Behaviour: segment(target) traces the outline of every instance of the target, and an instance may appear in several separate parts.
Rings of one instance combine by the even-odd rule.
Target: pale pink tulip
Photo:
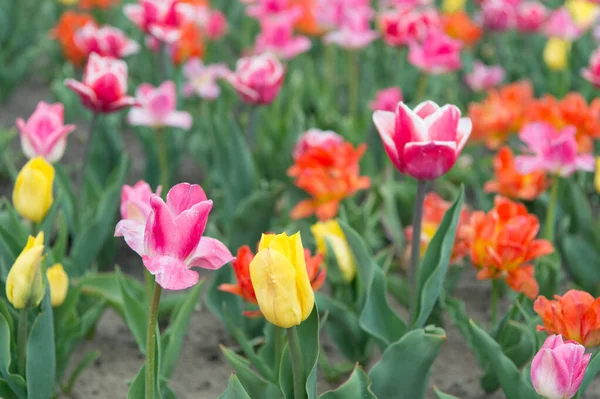
[[[548,14],[547,8],[542,3],[535,1],[526,1],[519,5],[517,8],[516,22],[517,28],[520,32],[529,33],[538,31],[544,23]]]
[[[219,240],[203,236],[212,204],[200,186],[182,183],[173,187],[167,195],[166,203],[157,195],[152,195],[149,201],[151,210],[145,223],[127,220],[122,220],[116,225],[115,236],[123,236],[127,244],[142,257],[144,265],[162,288],[169,290],[182,290],[195,285],[199,280],[199,274],[191,268],[196,267],[215,270],[234,259],[230,252]]]
[[[376,94],[375,100],[370,103],[369,106],[371,110],[375,111],[379,110],[384,111],[394,112],[396,108],[398,103],[403,100],[403,95],[401,89],[398,87],[391,87],[389,88],[380,90]]]
[[[430,31],[423,43],[411,42],[409,46],[408,61],[416,67],[430,74],[436,75],[451,72],[461,68],[461,62],[460,53],[463,45],[460,41],[453,39],[439,31]]]
[[[155,194],[160,196],[162,190],[161,186],[158,186],[156,192],[152,192],[150,185],[144,181],[139,181],[133,186],[123,185],[121,193],[121,200],[120,211],[122,219],[127,220],[131,220],[145,223],[151,211],[150,204],[150,197]]]
[[[328,148],[337,144],[345,142],[344,141],[343,137],[331,130],[325,131],[317,129],[310,129],[301,135],[293,151],[293,155],[294,161],[308,150],[315,147]]]
[[[265,53],[260,55],[242,58],[237,63],[235,72],[228,75],[227,79],[244,101],[251,104],[270,104],[275,98],[279,92],[283,83],[285,73],[285,69],[277,57],[270,53]]]
[[[256,39],[255,50],[257,54],[268,52],[272,52],[284,59],[293,59],[298,55],[307,51],[311,48],[311,42],[307,37],[301,36],[294,36],[294,28],[293,23],[288,16],[281,15],[270,18],[263,18],[261,21],[261,31]]]
[[[441,20],[436,9],[432,7],[421,9],[415,8],[397,7],[397,8],[382,12],[379,16],[379,26],[383,36],[384,41],[388,44],[394,46],[402,46],[407,45],[413,41],[423,41],[427,36],[430,30],[434,29],[438,30],[441,29]]]
[[[351,9],[345,11],[345,18],[340,26],[336,30],[325,35],[324,39],[324,43],[329,44],[334,44],[346,49],[354,50],[363,48],[367,46],[378,37],[378,33],[370,28],[370,21],[374,15],[373,10],[369,7],[359,7]]]
[[[565,177],[569,176],[577,170],[592,171],[596,168],[594,158],[591,154],[584,154],[578,155],[577,150],[577,143],[575,138],[576,128],[572,126],[568,126],[558,132],[551,124],[543,122],[539,122],[526,125],[519,134],[519,138],[527,146],[525,150],[533,155],[522,155],[516,157],[516,166],[520,173],[527,174],[536,171],[546,171],[550,173]]]
[[[544,32],[547,37],[557,37],[565,40],[572,41],[580,37],[583,32],[583,30],[576,24],[571,15],[565,7],[561,7],[552,12],[548,17],[544,25]]]
[[[126,4],[123,8],[124,14],[143,32],[162,42],[171,43],[175,42],[180,36],[179,28],[186,17],[177,10],[178,0],[138,0],[138,4]]]
[[[22,150],[26,156],[30,159],[40,156],[44,158],[51,163],[59,161],[63,156],[66,146],[68,134],[75,130],[75,125],[69,124],[64,126],[64,108],[62,103],[48,104],[42,101],[37,104],[35,111],[26,122],[20,118],[16,119],[16,124],[19,130]]]
[[[474,91],[481,91],[495,87],[503,81],[505,76],[505,69],[500,65],[488,66],[479,61],[475,61],[473,65],[473,69],[470,73],[466,74],[464,79],[466,84]]]
[[[217,83],[218,79],[225,78],[231,73],[225,64],[220,64],[206,65],[198,58],[192,58],[185,63],[183,67],[183,71],[186,81],[183,87],[183,92],[184,96],[189,97],[195,94],[204,99],[214,100],[220,96],[221,91],[220,87]]]
[[[583,380],[586,370],[591,358],[591,354],[585,354],[585,347],[574,341],[563,342],[562,336],[558,335],[553,335],[548,337],[540,350],[532,360],[530,376],[532,384],[536,392],[543,397],[549,399],[570,399],[575,396]]]
[[[127,86],[128,72],[127,65],[124,61],[108,57],[103,57],[97,54],[92,53],[89,58],[83,74],[82,83],[73,79],[65,79],[65,85],[69,88],[77,93],[80,97],[84,106],[96,112],[107,113],[116,111],[129,106],[135,105],[137,100],[127,95]]]
[[[465,145],[471,133],[472,125],[470,118],[461,118],[461,113],[458,107],[448,104],[441,107],[431,101],[427,101],[418,105],[413,111],[403,102],[399,102],[395,113],[384,111],[376,111],[373,116],[373,120],[382,140],[387,153],[393,163],[400,172],[421,180],[432,180],[441,176],[446,173],[452,168]]]
[[[497,31],[505,31],[514,27],[516,22],[516,6],[513,2],[506,0],[483,0],[481,4],[481,15],[483,26],[490,30]]]
[[[97,53],[98,55],[116,58],[124,58],[139,51],[139,47],[138,43],[128,38],[120,29],[107,25],[100,27],[93,23],[88,23],[82,28],[76,31],[74,37],[75,45],[84,53],[88,55],[92,53]]]
[[[191,128],[192,124],[192,116],[187,112],[176,110],[177,95],[175,83],[171,81],[166,81],[156,88],[149,84],[145,83],[139,86],[136,92],[136,98],[140,106],[130,110],[128,116],[128,120],[131,125],[138,126],[148,126],[153,128],[157,128],[167,126],[185,129]]]
[[[587,68],[583,68],[581,72],[582,76],[596,87],[600,88],[600,47],[597,47],[591,55],[589,60],[589,64]]]

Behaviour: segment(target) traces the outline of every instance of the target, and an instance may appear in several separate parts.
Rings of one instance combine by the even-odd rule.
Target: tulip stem
[[[147,331],[145,377],[145,389],[146,399],[155,399],[155,393],[157,385],[155,369],[156,367],[156,328],[159,304],[162,290],[161,286],[155,282],[153,293],[152,301],[149,308],[149,318]]]
[[[25,377],[26,354],[26,350],[28,333],[28,312],[26,308],[20,309],[19,314],[18,335],[17,339],[18,351],[18,373]]]
[[[294,399],[306,399],[306,392],[304,386],[305,376],[304,371],[303,358],[296,326],[287,329],[288,344],[291,360],[293,375]]]
[[[157,142],[159,163],[160,177],[160,183],[162,186],[163,190],[167,191],[169,187],[169,170],[167,148],[164,129],[160,128],[156,130],[156,136]]]
[[[427,89],[428,77],[427,73],[423,72],[422,72],[419,77],[417,84],[417,87],[415,97],[415,104],[419,104],[424,101]]]
[[[284,329],[278,326],[274,326],[275,330],[274,331],[275,349],[274,370],[275,380],[278,381],[279,379],[279,373],[280,369],[283,350],[285,342],[283,334],[284,334]]]
[[[418,302],[418,271],[420,262],[421,242],[420,238],[421,234],[422,220],[424,200],[426,192],[426,186],[427,182],[423,180],[417,180],[417,190],[414,205],[412,224],[412,235],[411,256],[409,273],[410,291],[410,298],[409,307],[410,315],[409,326],[413,323],[416,318],[416,314]]]
[[[160,74],[160,81],[163,82],[167,80],[168,71],[167,64],[168,57],[167,56],[167,48],[164,42],[161,42],[159,46],[158,53],[158,61],[159,65],[158,67]]]
[[[350,50],[349,53],[349,65],[350,69],[349,78],[349,108],[348,113],[350,117],[354,118],[356,115],[358,107],[358,101],[359,71],[359,58],[358,51],[354,51]]]
[[[95,129],[98,118],[98,113],[94,112],[91,119],[89,129],[89,133],[87,141],[85,144],[83,156],[83,163],[82,168],[80,173],[79,182],[80,187],[79,188],[81,194],[80,198],[83,202],[83,197],[85,182],[85,175],[88,164],[92,146],[94,134]]]
[[[554,238],[555,214],[558,197],[558,192],[560,181],[558,177],[555,177],[551,190],[550,195],[545,221],[544,232],[544,238],[548,240],[553,244]]]
[[[495,326],[497,322],[497,311],[499,292],[499,282],[495,279],[493,279],[491,283],[492,283],[491,292],[491,317],[492,327],[496,327]]]

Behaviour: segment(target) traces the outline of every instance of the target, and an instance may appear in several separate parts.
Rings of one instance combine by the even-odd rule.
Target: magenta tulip
[[[547,8],[539,2],[535,1],[527,1],[520,4],[517,9],[516,22],[517,28],[520,32],[529,33],[538,31],[546,20],[548,13]]]
[[[399,87],[391,87],[389,88],[380,90],[376,94],[375,100],[369,103],[369,108],[374,111],[380,110],[385,111],[394,112],[398,103],[403,100],[403,96],[402,91]]]
[[[104,57],[123,58],[140,51],[138,43],[128,38],[120,29],[107,25],[100,27],[93,23],[88,23],[82,28],[76,31],[74,38],[75,43],[80,50],[89,56],[92,52]]]
[[[422,44],[415,41],[410,43],[409,48],[408,61],[413,65],[421,70],[430,74],[441,74],[455,71],[461,68],[461,62],[460,53],[463,45],[460,41],[453,39],[442,32],[438,31],[432,30]]]
[[[581,72],[582,76],[596,87],[600,88],[600,46],[591,54],[589,61],[589,65],[587,68],[583,68]]]
[[[285,14],[282,14],[277,16],[261,19],[261,31],[256,38],[255,51],[258,54],[268,52],[272,52],[284,59],[293,59],[298,55],[307,51],[311,48],[311,42],[307,37],[301,36],[294,36],[294,29],[293,20]]]
[[[285,74],[285,68],[277,58],[272,53],[265,53],[260,55],[240,59],[237,63],[235,72],[229,74],[227,79],[244,101],[251,104],[269,104],[275,99],[281,88]]]

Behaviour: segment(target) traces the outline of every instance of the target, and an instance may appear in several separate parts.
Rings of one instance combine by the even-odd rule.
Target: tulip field
[[[126,398],[131,399],[600,399],[600,0],[0,0],[0,399]]]

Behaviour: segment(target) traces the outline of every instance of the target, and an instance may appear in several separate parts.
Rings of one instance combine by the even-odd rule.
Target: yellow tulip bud
[[[568,65],[568,58],[570,50],[571,44],[570,42],[560,38],[556,37],[551,37],[548,41],[545,47],[543,56],[546,64],[551,70],[562,71],[566,69]]]
[[[299,324],[309,316],[314,306],[314,295],[307,272],[300,232],[288,237],[286,233],[276,234],[263,234],[259,246],[259,251],[249,265],[251,280],[260,309],[267,320],[273,324],[283,328],[289,328]]]
[[[600,157],[597,157],[596,160],[596,169],[594,182],[595,188],[598,194],[600,194]]]
[[[600,7],[593,3],[589,1],[585,0],[573,0],[565,2],[565,6],[571,15],[574,21],[580,28],[585,29],[589,28],[595,21],[600,11]]]
[[[46,275],[49,283],[49,285],[51,300],[52,307],[57,307],[61,306],[64,302],[66,298],[69,286],[69,279],[67,274],[60,263],[58,263],[47,269]]]
[[[323,253],[326,257],[327,251],[326,238],[332,247],[339,268],[345,281],[349,282],[354,279],[356,272],[356,268],[352,252],[349,246],[344,233],[339,224],[336,220],[332,220],[325,222],[318,222],[311,227],[312,234],[315,238],[318,252]]]
[[[53,203],[53,184],[55,172],[53,167],[41,157],[37,157],[32,159],[22,168],[17,177],[13,192],[13,204],[18,213],[23,217],[33,222],[38,223],[42,221]]]
[[[40,268],[44,246],[44,235],[41,231],[35,238],[30,236],[25,247],[15,261],[7,276],[6,285],[6,295],[9,302],[17,309],[22,309],[39,305],[42,300],[45,293],[44,283]]]
[[[442,3],[442,10],[444,14],[449,14],[454,13],[465,10],[466,0],[443,0]]]

